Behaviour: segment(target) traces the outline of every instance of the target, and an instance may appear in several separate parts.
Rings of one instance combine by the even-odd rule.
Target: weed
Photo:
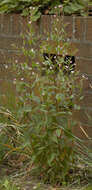
[[[66,41],[64,28],[62,23],[62,27],[59,31],[56,27],[60,26],[59,19],[56,18],[54,22],[52,27],[53,29],[52,33],[48,36],[47,41],[42,41],[36,38],[33,32],[33,27],[32,29],[30,25],[30,31],[27,37],[30,40],[26,43],[29,43],[29,50],[23,47],[23,51],[25,56],[31,58],[31,64],[28,62],[19,64],[13,66],[17,73],[16,78],[16,89],[19,94],[17,102],[18,110],[17,114],[19,122],[25,123],[25,127],[23,129],[23,135],[24,141],[23,146],[27,152],[30,157],[31,167],[33,174],[37,175],[41,178],[43,178],[45,182],[50,183],[59,183],[61,184],[67,181],[69,177],[69,170],[72,168],[75,161],[76,153],[75,154],[74,142],[76,139],[72,132],[72,128],[75,123],[72,118],[72,111],[75,109],[79,109],[79,106],[75,103],[80,99],[81,91],[81,87],[78,83],[79,79],[79,72],[75,70],[72,72],[71,68],[72,68],[71,60],[70,58],[73,54],[71,49],[71,45]],[[45,60],[43,54],[46,53],[45,55],[53,55],[53,49],[55,56],[55,63],[51,57],[47,56]],[[35,48],[39,40],[39,47]],[[38,60],[36,61],[35,57],[38,57]],[[66,55],[69,59],[65,59]]]

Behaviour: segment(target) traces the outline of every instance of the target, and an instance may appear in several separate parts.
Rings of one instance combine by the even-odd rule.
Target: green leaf
[[[32,98],[32,100],[38,103],[40,103],[40,98],[39,97],[34,95]]]
[[[56,132],[57,136],[60,137],[61,133],[61,129],[57,129]]]
[[[32,111],[32,107],[30,106],[25,106],[22,110],[22,112],[31,112]]]
[[[50,167],[51,165],[51,164],[54,160],[56,156],[55,152],[54,154],[53,152],[48,159],[48,163]]]
[[[56,135],[52,135],[51,140],[56,143],[58,143],[58,140]]]
[[[38,13],[32,16],[31,18],[33,22],[37,21],[41,16],[41,13],[39,11]]]
[[[83,190],[92,190],[92,186],[90,184],[88,187]]]
[[[7,188],[9,184],[9,183],[8,179],[6,179],[3,185],[6,189]]]
[[[76,105],[75,103],[74,108],[76,110],[80,110],[80,105]]]
[[[23,10],[21,15],[24,16],[28,16],[29,14],[29,10],[27,9],[25,9]]]

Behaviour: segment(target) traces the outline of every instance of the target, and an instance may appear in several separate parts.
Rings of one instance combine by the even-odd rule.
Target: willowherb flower
[[[67,38],[67,42],[71,41],[69,40],[71,39]]]
[[[29,24],[33,23],[31,22],[33,21],[29,21]]]
[[[57,17],[57,22],[59,22],[59,19]]]
[[[8,67],[8,65],[5,65],[6,70]]]
[[[55,31],[58,31],[57,27],[56,29],[55,27]]]
[[[68,67],[70,66],[65,66],[66,69],[70,68]]]
[[[15,63],[18,63],[18,60],[16,58]]]
[[[88,79],[88,77],[84,74],[82,74],[82,78],[86,79],[87,81]]]
[[[62,8],[64,6],[60,5],[59,4],[58,8]]]
[[[32,47],[31,52],[34,52],[34,49]]]
[[[43,92],[42,95],[43,96],[46,94]]]
[[[43,66],[44,65],[47,63],[43,62]]]
[[[53,69],[51,65],[50,68],[51,71]]]
[[[34,8],[33,7],[29,7],[30,10]]]
[[[16,84],[16,78],[13,79],[13,84]]]
[[[75,71],[71,71],[72,75]]]
[[[36,62],[37,65],[39,65],[39,62]]]
[[[32,70],[32,67],[28,67],[28,70]]]
[[[25,78],[21,78],[21,81],[25,80],[23,79]]]
[[[32,76],[33,75],[36,73],[32,72]]]
[[[34,186],[33,189],[37,189],[37,186]]]

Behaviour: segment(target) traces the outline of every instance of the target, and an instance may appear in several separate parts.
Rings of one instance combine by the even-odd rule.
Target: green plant
[[[64,11],[65,13],[70,15],[74,13],[77,14],[85,15],[88,14],[88,8],[89,0],[82,0],[84,1],[79,0],[73,1],[67,0],[63,1],[65,2],[64,5]]]
[[[3,190],[19,190],[20,188],[14,183],[9,179],[4,177],[1,181],[0,179],[0,189]]]
[[[82,0],[84,1],[78,0],[73,1],[71,0],[62,0],[64,1],[57,0],[59,1],[53,0],[55,1],[47,0],[48,1],[40,0],[17,0],[11,1],[13,0],[4,0],[0,2],[0,12],[3,13],[7,13],[11,12],[22,13],[23,16],[26,16],[33,13],[33,18],[38,19],[41,15],[42,14],[55,14],[62,13],[70,15],[74,13],[81,14],[83,15],[88,12],[88,6],[89,0]],[[63,5],[63,9],[62,11],[62,7]]]
[[[8,157],[10,158],[9,156],[20,150],[19,148],[18,150],[19,145],[20,145],[19,141],[21,132],[19,123],[15,118],[11,112],[7,109],[3,107],[0,107],[0,160],[1,162],[8,158]]]
[[[59,19],[56,17],[52,26],[52,33],[48,35],[47,40],[42,40],[39,36],[37,40],[33,30],[32,26],[34,25],[30,26],[30,31],[26,38],[24,42],[24,46],[22,49],[24,54],[28,60],[31,59],[31,64],[29,61],[24,63],[19,64],[14,66],[17,75],[15,81],[16,89],[18,92],[17,102],[16,106],[18,107],[17,116],[18,119],[21,124],[23,123],[26,125],[23,129],[23,147],[29,156],[30,156],[31,168],[34,173],[42,178],[49,183],[63,183],[69,179],[69,170],[72,168],[75,161],[75,151],[74,142],[77,138],[72,134],[72,128],[75,123],[72,118],[72,111],[75,109],[79,109],[79,107],[76,103],[80,98],[81,90],[81,86],[79,86],[78,81],[82,82],[79,78],[79,72],[73,70],[73,66],[75,66],[71,64],[71,56],[73,56],[73,52],[71,48],[71,44],[65,40],[66,36],[63,23],[59,23]],[[30,49],[26,48],[28,42]],[[69,55],[68,60],[64,58]],[[45,59],[43,58],[45,53]],[[55,59],[53,60],[53,54]],[[61,28],[58,29],[59,25]]]

